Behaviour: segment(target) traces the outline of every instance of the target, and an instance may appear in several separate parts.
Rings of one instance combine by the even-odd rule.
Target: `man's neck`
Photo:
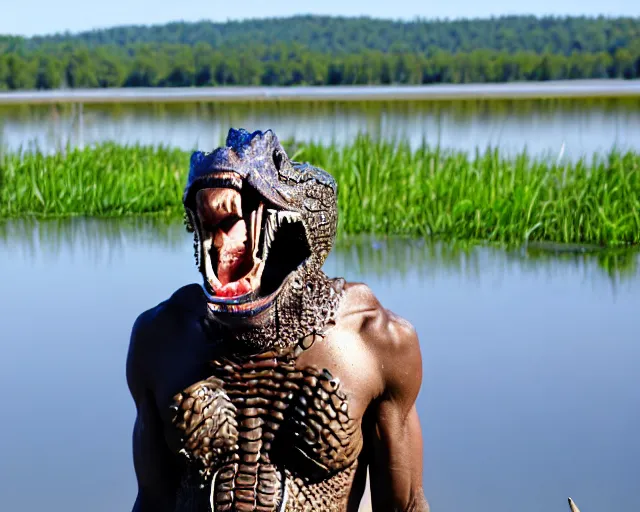
[[[313,273],[307,272],[294,275],[291,280],[276,299],[273,306],[264,312],[259,322],[238,323],[231,325],[211,313],[204,323],[209,326],[211,334],[233,348],[232,353],[239,356],[250,355],[273,350],[286,351],[298,344],[299,340],[311,334],[322,334],[326,328],[333,324],[343,293],[344,279],[329,279],[321,270]]]

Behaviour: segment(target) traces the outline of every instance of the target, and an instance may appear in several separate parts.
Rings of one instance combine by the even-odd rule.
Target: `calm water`
[[[367,282],[385,305],[415,323],[421,342],[424,366],[423,387],[417,403],[424,430],[426,492],[434,511],[566,511],[566,496],[572,496],[585,511],[640,510],[640,494],[637,487],[640,470],[640,388],[639,357],[640,256],[636,253],[586,254],[564,251],[553,255],[532,249],[512,252],[480,247],[470,249],[408,240],[351,240],[340,243],[325,266],[328,273]],[[130,452],[130,436],[135,411],[125,383],[124,368],[130,328],[138,313],[158,303],[180,286],[197,280],[190,239],[179,224],[164,225],[154,220],[23,223],[0,224],[0,329],[3,352],[0,362],[0,386],[6,395],[0,418],[0,511],[110,512],[130,509],[136,490]]]
[[[282,140],[315,141],[343,144],[361,133],[388,140],[398,139],[409,141],[414,147],[425,141],[431,145],[468,151],[496,147],[511,155],[525,150],[538,156],[569,160],[609,151],[613,148],[640,151],[640,99],[566,100],[458,101],[349,102],[265,103],[258,102],[239,104],[219,103],[35,106],[0,106],[0,145],[11,150],[35,145],[52,152],[68,143],[81,146],[107,140],[127,144],[163,144],[188,149],[212,149],[222,142],[230,126],[258,129],[273,128]]]

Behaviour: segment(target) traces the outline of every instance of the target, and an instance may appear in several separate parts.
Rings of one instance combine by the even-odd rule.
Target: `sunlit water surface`
[[[82,146],[107,141],[128,144],[168,145],[188,150],[197,149],[210,150],[222,143],[229,127],[244,127],[250,130],[272,128],[282,140],[311,141],[339,145],[352,141],[357,134],[366,134],[376,139],[405,141],[416,147],[422,143],[469,152],[490,147],[499,148],[504,155],[513,155],[526,149],[531,154],[562,162],[606,152],[614,149],[640,151],[640,98],[627,99],[574,100],[458,101],[418,101],[270,103],[252,102],[240,104],[202,103],[107,105],[36,106],[0,107],[0,146],[10,150],[38,147],[46,151],[54,151],[68,144]]]
[[[340,243],[325,265],[327,273],[367,282],[385,306],[409,319],[417,328],[422,348],[424,379],[417,405],[424,431],[424,488],[434,511],[566,511],[566,497],[573,496],[584,510],[640,510],[638,484],[640,453],[640,343],[640,260],[637,253],[600,254],[562,253],[552,255],[527,249],[509,252],[494,248],[461,248],[416,240],[350,240]],[[129,510],[137,493],[131,458],[131,433],[135,410],[126,388],[124,366],[131,325],[138,314],[168,297],[178,287],[197,280],[190,239],[180,225],[147,220],[77,221],[40,223],[16,222],[0,225],[0,335],[3,355],[0,359],[0,385],[5,397],[0,420],[0,511],[107,512]]]

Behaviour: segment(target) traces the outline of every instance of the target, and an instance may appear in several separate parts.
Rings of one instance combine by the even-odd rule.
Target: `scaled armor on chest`
[[[213,376],[195,384],[176,396],[175,424],[183,434],[184,443],[183,454],[201,469],[202,483],[211,487],[213,511],[254,511],[304,510],[307,503],[314,511],[313,501],[320,498],[312,489],[331,481],[334,476],[354,465],[363,445],[359,424],[350,417],[347,397],[334,377],[326,370],[313,367],[296,368],[296,360],[299,354],[316,342],[322,342],[321,336],[312,334],[302,339],[295,348],[268,352],[243,360],[220,358],[213,361]],[[345,499],[347,494],[344,479],[351,475],[350,471],[339,479]]]

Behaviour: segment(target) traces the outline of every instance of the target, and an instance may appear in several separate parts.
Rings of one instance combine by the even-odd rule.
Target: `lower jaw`
[[[289,275],[274,292],[266,296],[258,296],[257,292],[251,292],[247,294],[233,298],[224,298],[216,296],[210,293],[207,286],[203,284],[202,287],[207,300],[207,305],[210,312],[216,317],[220,318],[225,323],[237,323],[233,320],[246,321],[247,318],[256,317],[256,319],[261,318],[266,311],[273,305],[283,288],[290,279],[291,275]]]

